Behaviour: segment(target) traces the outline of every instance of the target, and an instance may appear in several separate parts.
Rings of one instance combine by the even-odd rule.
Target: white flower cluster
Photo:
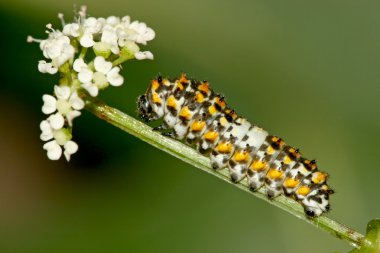
[[[55,160],[60,158],[62,154],[62,145],[64,148],[64,154],[67,160],[70,161],[70,155],[74,153],[78,150],[77,144],[71,140],[72,137],[71,132],[72,122],[74,118],[80,116],[81,114],[80,110],[84,108],[84,101],[78,97],[76,90],[72,91],[69,86],[54,86],[54,92],[56,97],[49,95],[44,95],[43,98],[44,104],[42,108],[43,113],[51,116],[41,122],[40,127],[42,133],[40,137],[42,141],[49,141],[43,147],[47,152],[48,159]],[[68,127],[64,127],[67,122]]]
[[[78,80],[82,83],[82,87],[88,91],[91,96],[97,96],[99,89],[104,89],[109,84],[113,86],[119,86],[123,84],[124,78],[119,74],[120,68],[118,67],[112,67],[112,63],[108,61],[107,62],[103,56],[96,56],[93,63],[95,72],[86,64],[82,58],[76,59],[73,64],[73,68],[78,74]]]
[[[121,69],[121,64],[128,60],[135,59],[139,60],[148,59],[153,59],[153,54],[149,51],[140,51],[138,44],[145,45],[155,37],[155,32],[143,22],[131,21],[129,16],[121,17],[95,18],[86,16],[86,7],[82,6],[74,22],[66,24],[62,14],[57,15],[61,20],[63,27],[62,31],[52,28],[51,24],[46,25],[48,38],[44,40],[36,39],[28,35],[27,42],[38,42],[45,59],[38,62],[38,70],[42,73],[54,74],[59,73],[60,77],[59,85],[54,86],[54,95],[43,95],[44,104],[41,110],[49,117],[41,122],[40,127],[42,132],[40,139],[46,142],[43,147],[47,152],[48,159],[57,160],[63,155],[69,161],[71,155],[78,151],[78,146],[72,139],[72,131],[73,119],[81,115],[80,110],[84,108],[85,103],[78,94],[85,90],[91,96],[96,97],[101,90],[111,86],[121,86],[124,82],[124,78],[119,73]]]

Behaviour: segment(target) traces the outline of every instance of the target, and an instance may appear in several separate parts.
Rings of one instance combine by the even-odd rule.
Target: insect
[[[228,106],[223,96],[214,92],[207,81],[200,81],[188,79],[184,73],[178,79],[172,80],[160,77],[153,79],[145,94],[138,98],[138,112],[141,118],[148,122],[163,119],[163,123],[154,129],[161,131],[165,134],[194,146],[202,154],[210,157],[212,167],[216,170],[228,168],[231,180],[236,183],[247,177],[249,188],[253,191],[265,186],[268,198],[272,199],[282,194],[295,199],[302,205],[307,216],[312,217],[319,216],[329,210],[329,195],[334,192],[327,184],[328,174],[318,170],[316,162],[302,157],[298,149],[288,145],[280,138],[271,134],[240,116]]]

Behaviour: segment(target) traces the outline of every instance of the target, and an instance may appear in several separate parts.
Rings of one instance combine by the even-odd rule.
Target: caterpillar
[[[293,198],[303,206],[305,213],[308,217],[317,217],[330,210],[329,195],[334,192],[327,184],[328,174],[318,170],[315,160],[310,160],[303,157],[298,149],[288,145],[280,138],[251,123],[228,106],[223,96],[214,92],[207,81],[199,81],[187,78],[183,73],[178,79],[170,80],[160,76],[152,80],[145,94],[139,97],[137,103],[139,116],[146,122],[162,119],[163,123],[155,129],[160,131],[164,134],[192,145],[202,154],[210,157],[212,167],[216,170],[228,168],[231,180],[236,183],[247,177],[249,187],[253,192],[264,186],[268,197],[272,199],[282,194],[288,197]]]

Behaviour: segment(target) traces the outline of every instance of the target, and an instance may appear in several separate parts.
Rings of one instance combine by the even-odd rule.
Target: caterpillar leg
[[[154,131],[158,131],[159,132],[164,136],[172,138],[176,138],[174,130],[168,127],[166,123],[164,121],[164,123],[158,126],[153,128]]]
[[[157,131],[162,132],[168,129],[168,128],[165,123],[162,124],[153,128],[153,131]]]
[[[163,132],[162,135],[168,137],[176,139],[176,137],[174,131],[169,131],[171,132]]]

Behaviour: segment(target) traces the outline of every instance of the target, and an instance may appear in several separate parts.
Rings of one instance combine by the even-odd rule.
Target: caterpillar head
[[[147,95],[143,95],[139,97],[137,103],[138,113],[141,118],[145,121],[147,122],[155,120],[157,118],[155,113],[154,113],[151,105],[147,97]]]

